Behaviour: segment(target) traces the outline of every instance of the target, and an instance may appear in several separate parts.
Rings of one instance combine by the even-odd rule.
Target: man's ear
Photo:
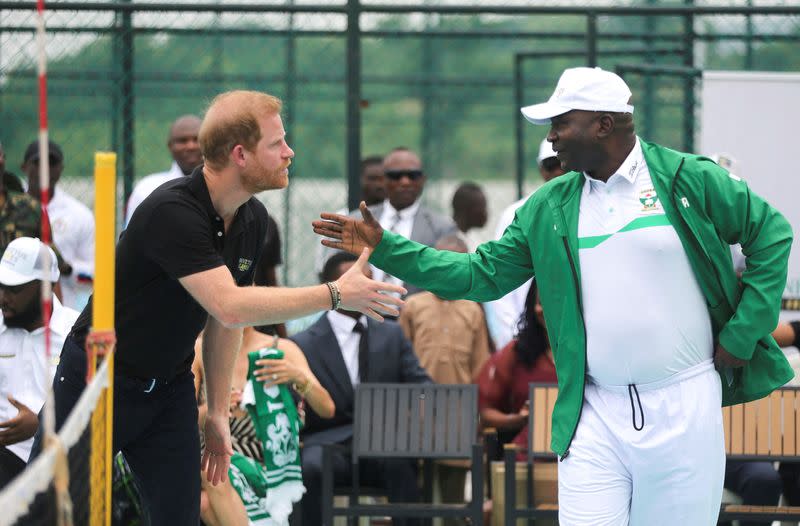
[[[614,118],[611,114],[607,113],[603,113],[597,120],[598,124],[597,135],[598,138],[605,138],[609,136],[614,132],[616,125]]]
[[[231,149],[230,157],[234,164],[241,167],[244,167],[245,159],[244,147],[240,144],[238,144]]]

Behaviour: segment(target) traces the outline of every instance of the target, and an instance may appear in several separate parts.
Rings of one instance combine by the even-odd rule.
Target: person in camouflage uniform
[[[0,178],[0,256],[4,252],[9,243],[13,240],[20,237],[41,237],[41,227],[42,223],[41,208],[39,202],[26,194],[7,190],[2,183],[2,178]]]

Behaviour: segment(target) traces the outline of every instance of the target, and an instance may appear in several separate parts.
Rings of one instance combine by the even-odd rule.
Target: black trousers
[[[759,461],[733,461],[727,460],[726,466],[724,486],[739,495],[745,505],[778,506],[782,486],[780,475],[771,462]],[[772,521],[762,522],[745,521],[739,520],[740,526],[769,526]]]
[[[169,380],[152,382],[115,374],[114,387],[114,451],[122,451],[141,489],[152,525],[195,526],[199,524],[200,497],[200,448],[197,421],[198,414],[192,373],[188,371]],[[53,386],[54,393],[56,429],[60,429],[85,387],[86,354],[71,338],[66,338]],[[34,446],[38,453],[41,439],[38,432]]]
[[[0,491],[9,483],[21,472],[25,469],[26,463],[14,453],[6,448],[5,446],[0,446]]]
[[[359,477],[362,485],[383,488],[390,502],[419,502],[420,493],[417,483],[417,473],[415,461],[408,459],[363,459],[360,463]],[[319,445],[305,446],[302,451],[302,472],[306,493],[298,504],[301,508],[302,526],[333,526],[323,525],[322,514],[322,460],[323,446]],[[334,486],[351,486],[351,458],[348,448],[336,448],[333,454]],[[422,523],[419,519],[393,519],[394,526],[416,526]]]

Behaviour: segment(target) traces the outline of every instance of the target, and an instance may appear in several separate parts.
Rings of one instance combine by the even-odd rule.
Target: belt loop
[[[643,410],[638,391],[635,384],[629,384],[628,387],[629,398],[631,403],[633,428],[637,431],[641,431],[644,426],[644,415]],[[637,394],[636,395],[636,399],[639,407],[639,411],[641,415],[641,426],[637,428],[636,419],[636,412],[634,403],[633,398],[633,393]]]
[[[154,378],[153,377],[150,381],[150,384],[148,388],[144,390],[144,393],[148,393],[152,392],[154,388],[156,383],[156,379]]]

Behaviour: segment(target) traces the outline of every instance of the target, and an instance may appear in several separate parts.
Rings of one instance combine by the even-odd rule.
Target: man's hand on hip
[[[379,244],[382,238],[383,230],[381,226],[369,210],[366,204],[363,200],[359,205],[363,220],[337,214],[323,213],[319,216],[323,219],[312,222],[314,232],[331,239],[324,239],[320,242],[327,247],[346,251],[358,256],[366,248],[372,249]]]
[[[731,354],[720,345],[717,345],[714,357],[714,361],[717,368],[723,368],[727,367],[732,368],[740,368],[747,364],[747,360],[740,359]]]

